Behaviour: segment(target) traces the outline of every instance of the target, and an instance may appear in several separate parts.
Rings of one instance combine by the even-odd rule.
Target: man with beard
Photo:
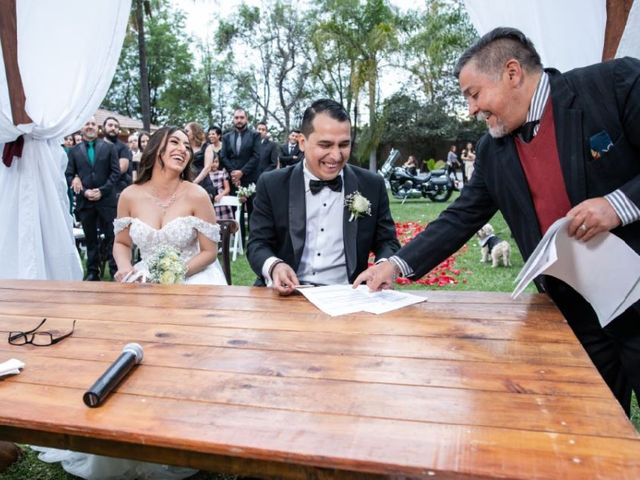
[[[298,130],[292,130],[289,135],[287,142],[280,146],[280,151],[279,162],[280,168],[297,164],[301,159],[302,153],[299,146],[299,141],[302,136]]]
[[[246,186],[256,182],[260,158],[260,135],[256,132],[249,129],[247,115],[244,109],[239,108],[235,110],[233,119],[234,129],[224,135],[220,155],[221,164],[230,174],[232,185],[232,193],[237,192],[237,187]],[[245,233],[244,208],[241,217],[241,234],[244,246],[246,237]],[[252,199],[248,198],[245,204],[247,215],[250,219],[253,204]]]
[[[114,237],[113,228],[113,221],[116,215],[116,202],[115,185],[121,175],[115,145],[97,138],[98,129],[94,116],[85,123],[82,129],[83,141],[68,152],[68,163],[65,175],[68,183],[76,195],[76,215],[82,224],[87,250],[87,275],[85,279],[91,281],[99,281],[101,254],[98,241],[99,229],[104,236],[104,243],[103,254],[107,256],[112,277],[118,269],[112,255],[112,249]]]
[[[475,172],[458,199],[421,233],[386,263],[370,268],[356,279],[354,286],[364,282],[373,290],[391,287],[394,275],[421,277],[458,249],[500,209],[524,258],[528,258],[552,223],[565,216],[569,218],[568,235],[584,242],[603,232],[611,231],[640,253],[640,70],[640,60],[624,58],[561,73],[553,69],[544,69],[532,43],[522,32],[511,28],[497,28],[485,35],[461,56],[455,70],[471,115],[486,121],[489,131],[477,144]],[[640,301],[635,304],[602,329],[592,306],[567,284],[553,277],[541,276],[536,282],[556,303],[602,376],[629,416],[632,391],[640,394]]]
[[[121,174],[116,184],[116,197],[128,186],[132,183],[132,155],[131,151],[127,145],[119,139],[120,128],[118,120],[114,117],[107,117],[103,123],[103,132],[106,139],[115,146],[119,162],[120,170]]]

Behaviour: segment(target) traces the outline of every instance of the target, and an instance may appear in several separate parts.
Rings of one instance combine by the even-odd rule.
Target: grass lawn
[[[493,268],[488,264],[479,263],[480,251],[475,237],[467,243],[455,257],[455,270],[460,270],[459,276],[452,273],[452,277],[457,279],[458,283],[441,287],[417,284],[397,287],[405,289],[439,289],[511,292],[513,288],[513,281],[523,265],[523,261],[500,212],[490,221],[499,237],[510,242],[512,249],[511,268]],[[58,464],[45,464],[37,460],[35,453],[25,448],[26,455],[5,474],[0,474],[0,480],[22,480],[26,479],[57,480],[78,478],[64,472]],[[392,198],[390,202],[393,217],[396,222],[418,222],[424,225],[434,219],[450,202],[439,204],[422,199],[408,200],[403,204]],[[233,285],[252,285],[256,275],[251,271],[245,256],[240,256],[232,265]],[[192,480],[220,480],[234,478],[229,476],[200,472]],[[640,432],[640,411],[635,400],[632,409],[632,421]],[[535,288],[529,285],[527,292],[535,292]],[[451,200],[457,198],[455,194]]]

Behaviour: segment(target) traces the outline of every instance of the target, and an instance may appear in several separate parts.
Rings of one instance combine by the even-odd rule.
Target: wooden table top
[[[176,464],[216,471],[288,478],[376,478],[381,476],[427,478],[593,478],[640,479],[640,438],[555,307],[542,295],[525,295],[513,302],[507,294],[479,292],[427,292],[429,301],[384,315],[359,314],[339,317],[326,316],[300,296],[280,298],[272,290],[241,287],[172,286],[84,282],[0,281],[0,362],[15,357],[27,363],[23,373],[0,380],[0,438],[17,441]],[[100,408],[89,409],[81,401],[84,392],[131,341],[144,347],[144,360]],[[77,319],[74,335],[50,347],[8,346],[6,331],[33,329],[44,316],[47,329],[65,333]]]

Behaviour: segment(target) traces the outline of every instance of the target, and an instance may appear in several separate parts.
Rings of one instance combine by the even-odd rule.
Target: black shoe
[[[89,272],[85,278],[85,281],[100,281],[100,279],[97,273],[91,272]]]

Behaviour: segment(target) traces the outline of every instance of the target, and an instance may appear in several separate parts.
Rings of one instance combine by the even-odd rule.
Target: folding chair
[[[234,196],[225,196],[220,199],[220,202],[214,204],[214,206],[226,206],[235,207],[235,221],[237,222],[238,228],[233,235],[233,240],[230,249],[233,253],[232,260],[236,261],[238,253],[243,255],[243,251],[240,226],[241,216],[241,208],[243,208],[243,203],[239,201],[238,197]]]

